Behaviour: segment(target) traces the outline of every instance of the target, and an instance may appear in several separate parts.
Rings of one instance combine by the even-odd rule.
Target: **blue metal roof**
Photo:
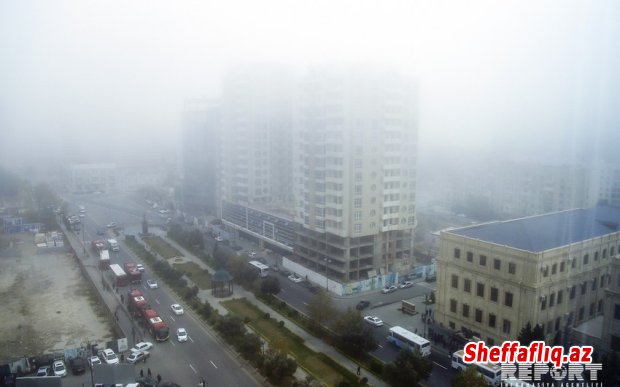
[[[577,209],[531,217],[512,220],[495,222],[451,230],[446,232],[458,235],[532,252],[539,252],[564,246],[574,243],[616,232],[620,229],[620,209],[601,206],[587,209]]]

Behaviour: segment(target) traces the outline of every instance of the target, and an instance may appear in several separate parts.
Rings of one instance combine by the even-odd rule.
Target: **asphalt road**
[[[233,354],[220,344],[211,330],[204,325],[190,313],[178,316],[173,314],[170,306],[174,303],[184,304],[159,281],[159,289],[147,289],[145,280],[152,277],[147,266],[143,276],[143,283],[140,287],[150,304],[170,327],[170,340],[163,342],[156,342],[147,332],[144,339],[155,344],[150,357],[142,368],[150,367],[154,374],[161,374],[164,380],[172,380],[183,386],[196,385],[203,376],[209,385],[224,386],[250,386],[261,385],[245,372],[241,372],[240,364]],[[87,211],[82,223],[84,240],[89,251],[90,240],[108,238],[114,236],[111,230],[104,227],[111,222],[117,222],[128,234],[140,229],[143,215],[147,213],[147,219],[155,221],[159,216],[134,200],[121,196],[99,195],[91,195],[68,198],[71,203],[71,209],[77,213],[77,206],[83,204]],[[119,252],[111,252],[111,263],[140,262],[122,243],[122,237],[117,237],[121,248]],[[189,337],[187,342],[179,343],[176,338],[176,330],[181,327],[187,330]],[[136,341],[140,340],[144,334],[136,325]],[[130,287],[126,286],[118,291],[126,295]],[[105,230],[106,235],[102,236],[97,234],[97,230]],[[134,337],[128,337],[129,342],[133,345]],[[94,252],[90,258],[96,263]],[[81,230],[76,236],[82,237]],[[125,331],[131,331],[130,327]]]

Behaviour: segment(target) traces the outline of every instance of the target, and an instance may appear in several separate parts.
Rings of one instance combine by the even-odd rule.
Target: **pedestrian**
[[[148,370],[147,374],[148,372],[148,376],[152,376],[150,375],[152,374],[150,368],[149,366]]]
[[[121,297],[121,303],[124,303],[124,297],[121,293],[120,299]]]
[[[144,377],[144,373],[142,368],[140,371],[140,377],[143,378]]]
[[[161,383],[162,378],[160,374],[157,374],[157,378],[158,384]]]
[[[146,355],[143,359],[143,363],[146,363]]]
[[[357,371],[357,372],[358,377],[361,373],[361,368],[358,364]]]

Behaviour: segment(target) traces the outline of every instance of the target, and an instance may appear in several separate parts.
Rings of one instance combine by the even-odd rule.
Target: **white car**
[[[172,310],[175,315],[183,315],[184,313],[184,311],[180,304],[172,304],[171,307]]]
[[[221,242],[224,240],[221,236],[216,236],[215,239],[216,241]]]
[[[129,350],[132,352],[138,352],[142,351],[142,352],[151,350],[153,348],[153,344],[150,342],[138,342],[134,347]]]
[[[188,340],[188,336],[187,331],[183,328],[178,328],[177,331],[177,338],[179,342],[185,342]]]
[[[107,228],[115,228],[117,227],[117,223],[116,222],[112,222],[108,224],[107,223]]]
[[[147,281],[147,285],[150,289],[154,289],[158,288],[158,285],[156,281],[152,279],[148,279]]]
[[[62,377],[67,376],[67,371],[64,362],[61,360],[57,360],[59,361],[54,361],[52,368],[55,376],[59,376]]]
[[[49,366],[43,366],[38,369],[36,377],[43,377],[50,376],[52,371],[51,371]]]
[[[364,319],[364,321],[376,327],[379,327],[383,325],[384,324],[382,320],[375,316],[365,316]]]
[[[256,257],[257,253],[256,255],[256,252],[252,251],[248,253],[249,257],[252,258]]]
[[[392,286],[387,286],[380,291],[384,294],[391,293],[397,290],[398,288],[394,285],[390,285]]]
[[[405,281],[400,284],[397,286],[401,289],[409,288],[413,286],[414,284],[413,282],[409,281]]]
[[[95,366],[93,365],[102,364],[101,359],[97,356],[91,356],[88,360],[89,366],[90,364],[91,369]]]
[[[144,272],[145,268],[144,268],[143,264],[138,263],[137,265],[136,263],[136,267],[138,271],[143,272]]]
[[[288,279],[295,283],[299,283],[303,281],[301,277],[300,277],[295,274],[292,274],[288,276]]]
[[[141,361],[145,361],[149,356],[150,353],[147,351],[136,351],[138,352],[133,352],[126,358],[127,362],[133,364],[137,363]]]
[[[108,364],[119,364],[119,359],[118,357],[113,350],[108,348],[109,349],[104,349],[101,354],[103,361]]]

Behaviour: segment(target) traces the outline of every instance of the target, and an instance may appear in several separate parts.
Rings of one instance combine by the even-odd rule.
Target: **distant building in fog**
[[[315,69],[302,81],[296,120],[297,125],[294,144],[294,168],[295,220],[298,224],[294,258],[299,263],[344,283],[374,277],[381,271],[409,265],[413,247],[413,230],[415,226],[416,168],[418,120],[417,88],[411,80],[390,72],[351,70],[336,71]]]
[[[72,193],[76,193],[80,194],[98,192],[115,192],[118,187],[118,170],[116,164],[112,163],[100,163],[96,164],[72,164],[66,169],[65,183],[67,190]]]
[[[216,211],[217,172],[220,143],[220,109],[216,101],[204,99],[192,99],[186,101],[183,116],[183,133],[182,148],[180,158],[182,165],[182,175],[180,191],[180,203],[184,211],[198,214],[203,213],[215,215]]]

